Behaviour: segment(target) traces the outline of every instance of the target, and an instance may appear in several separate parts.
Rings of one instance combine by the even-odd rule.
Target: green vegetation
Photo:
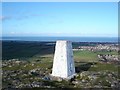
[[[104,54],[104,55],[107,54],[113,55],[111,54],[116,55],[118,55],[118,52],[114,51],[96,51],[96,52],[84,50],[85,51],[74,51],[74,57],[75,61],[86,62],[98,62],[99,59],[98,59],[97,55]]]
[[[98,61],[97,55],[98,54],[91,51],[74,51],[74,57],[75,61],[84,62],[89,62]]]
[[[74,59],[76,63],[75,62],[76,67],[78,67],[82,70],[96,71],[109,70],[114,71],[118,71],[118,67],[114,64],[110,64],[102,63],[102,64],[98,62],[97,53],[95,53],[91,51],[74,51]],[[30,70],[36,68],[45,68],[43,69],[48,68],[52,68],[53,58],[53,54],[45,55],[42,56],[38,54],[28,59],[30,62],[26,64],[26,67],[23,66],[25,65],[14,65],[14,67],[4,67],[3,70],[16,70],[20,69],[25,70]],[[33,66],[31,65],[34,64]]]
[[[38,68],[40,68],[41,69],[37,72],[39,73],[40,71],[42,76],[45,72],[45,75],[47,72],[47,74],[51,73],[52,66],[53,62],[54,48],[54,43],[53,45],[49,45],[45,43],[37,42],[4,42],[3,45],[3,60],[12,59],[16,59],[26,61],[25,63],[19,64],[13,64],[12,66],[8,65],[2,68],[4,72],[4,70],[8,71],[12,70],[15,71],[20,70],[18,71],[23,70],[23,72],[28,72],[31,70]],[[84,50],[83,51],[79,50],[73,52],[74,56],[75,66],[76,72],[78,75],[79,76],[75,79],[82,81],[81,80],[85,79],[86,81],[90,81],[90,79],[86,76],[82,77],[80,76],[81,72],[87,71],[92,72],[118,72],[118,67],[120,66],[115,64],[109,63],[103,63],[99,62],[99,60],[97,55],[100,54],[111,54],[118,55],[118,52],[116,51],[96,51],[96,52]],[[31,74],[27,76],[23,75],[23,73],[21,73],[15,76],[10,76],[10,78],[18,78],[23,81],[22,82],[26,83],[30,83],[33,81],[37,81],[41,82],[45,85],[48,85],[59,88],[63,87],[66,88],[72,88],[74,85],[71,83],[67,81],[63,81],[65,80],[59,82],[57,81],[47,81],[40,78],[39,79],[39,75],[36,79],[36,76],[33,74]],[[110,82],[109,84],[106,80],[107,77],[104,75],[100,75],[102,76],[97,77],[96,81],[92,82],[91,81],[91,86],[93,86],[99,83],[100,80],[104,86],[110,86]],[[3,82],[4,86],[8,85],[10,82],[11,81]],[[80,84],[75,86],[79,87],[83,87],[87,85],[83,85],[83,86]],[[34,78],[30,81],[29,82],[29,78]],[[76,44],[72,46],[75,47],[78,45]]]
[[[3,70],[16,70],[20,68],[23,69],[28,70],[33,69],[37,67],[44,68],[51,68],[52,66],[53,57],[54,51],[54,45],[47,45],[46,42],[24,42],[20,41],[22,42],[3,42],[3,59],[17,58],[22,60],[26,60],[31,61],[25,66],[27,67],[25,67],[21,65],[14,65],[14,67],[4,67]],[[112,54],[116,55],[119,53],[115,51],[98,51],[96,52],[84,50],[85,51],[75,51],[73,52],[74,56],[74,58],[75,62],[76,67],[80,66],[80,68],[84,68],[84,70],[96,71],[99,70],[97,71],[105,70],[109,70],[116,71],[118,67],[114,66],[116,65],[106,64],[101,64],[97,61],[99,60],[97,56],[99,54]],[[74,46],[79,45],[75,43],[75,44],[72,45]],[[33,65],[35,66],[31,66],[31,63],[35,64]],[[94,65],[92,65],[94,63],[97,63]],[[90,63],[91,63],[92,63],[91,65]],[[92,66],[94,67],[91,67]]]
[[[113,55],[118,55],[118,52],[116,51],[98,51],[93,53],[100,54],[104,54],[102,55],[106,54]]]
[[[89,71],[110,71],[117,72],[118,70],[118,66],[114,64],[108,64],[102,63],[98,63],[94,65],[92,66],[94,67],[90,67]]]
[[[22,41],[3,41],[2,44],[2,60],[11,59],[18,58],[23,60],[27,60],[27,59],[32,57],[37,54],[42,55],[50,54],[54,52],[54,45],[47,45],[46,42],[31,42],[27,41],[29,42],[25,41],[26,42]]]

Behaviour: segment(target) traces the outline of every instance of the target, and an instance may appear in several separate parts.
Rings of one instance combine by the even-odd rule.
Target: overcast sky
[[[22,3],[22,2],[11,3],[7,2],[8,3],[2,3],[2,16],[0,16],[0,19],[2,19],[3,31],[3,36],[88,36],[111,37],[116,37],[118,34],[118,3],[116,2],[81,2],[77,3],[69,2],[57,3],[49,2],[51,3],[33,2],[26,2]]]

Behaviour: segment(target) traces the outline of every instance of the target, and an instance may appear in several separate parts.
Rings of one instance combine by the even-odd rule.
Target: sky
[[[117,37],[118,33],[118,3],[116,2],[6,2],[2,3],[2,16],[0,16],[0,18],[2,21],[2,35],[5,36],[69,36],[90,37]]]

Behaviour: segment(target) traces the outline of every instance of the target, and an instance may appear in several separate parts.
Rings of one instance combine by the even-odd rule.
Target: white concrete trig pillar
[[[54,58],[52,72],[52,76],[64,78],[68,78],[68,79],[72,78],[75,74],[75,69],[73,57],[72,43],[70,41],[60,40],[56,42],[56,44]]]

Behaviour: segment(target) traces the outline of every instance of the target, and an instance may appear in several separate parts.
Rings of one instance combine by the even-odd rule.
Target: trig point
[[[75,68],[73,59],[73,55],[72,44],[70,41],[60,40],[56,42],[56,44],[54,58],[52,72],[52,76],[63,78],[70,79],[75,75]]]

